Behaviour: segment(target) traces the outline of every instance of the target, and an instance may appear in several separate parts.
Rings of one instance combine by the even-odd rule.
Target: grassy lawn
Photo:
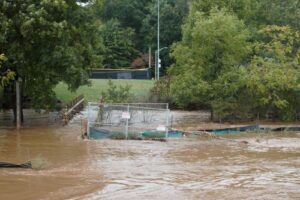
[[[73,93],[69,91],[68,92],[67,86],[68,85],[61,83],[56,86],[55,90],[54,90],[58,98],[64,102],[67,102],[71,100],[77,96],[81,94],[84,94],[86,102],[87,101],[98,101],[100,96],[101,96],[101,92],[107,90],[108,86],[108,80],[100,79],[91,79],[91,86],[81,86],[77,91]],[[120,80],[112,80],[115,85],[125,85],[127,84],[131,86],[131,93],[136,97],[135,101],[142,101],[144,100],[148,97],[150,90],[153,86],[154,85],[154,81],[150,80],[124,80],[118,79]]]

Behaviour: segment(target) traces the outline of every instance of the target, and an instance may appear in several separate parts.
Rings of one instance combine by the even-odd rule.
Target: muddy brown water
[[[0,161],[14,162],[19,163],[38,157],[44,158],[47,162],[45,168],[40,170],[22,169],[0,169],[0,199],[31,199],[57,199],[68,199],[72,200],[87,199],[203,199],[300,199],[300,133],[270,133],[266,135],[251,134],[240,136],[230,136],[219,138],[206,138],[196,137],[170,140],[166,142],[144,141],[120,141],[114,140],[92,141],[84,141],[80,139],[80,125],[71,125],[66,127],[53,127],[25,128],[19,131],[8,129],[0,129]]]

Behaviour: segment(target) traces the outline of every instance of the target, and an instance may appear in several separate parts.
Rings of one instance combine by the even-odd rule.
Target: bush
[[[171,94],[170,90],[171,78],[168,76],[162,78],[158,81],[156,81],[154,87],[151,89],[150,94],[150,100],[154,102],[159,102],[168,103],[172,106],[173,105],[174,107],[174,100]]]
[[[114,81],[109,80],[108,85],[108,89],[105,91],[101,93],[103,98],[105,102],[112,103],[119,103],[128,102],[132,101],[133,97],[133,95],[130,90],[131,90],[131,86],[127,84],[124,86],[121,85],[117,87],[113,82]]]

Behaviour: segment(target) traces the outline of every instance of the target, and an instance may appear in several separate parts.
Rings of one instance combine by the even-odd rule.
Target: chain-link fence
[[[136,139],[144,137],[167,137],[170,117],[170,111],[168,108],[168,104],[164,103],[133,103],[125,104],[121,103],[115,104],[110,104],[94,103],[90,102],[88,105],[88,134],[89,138],[93,139],[110,138],[119,139],[132,138]]]

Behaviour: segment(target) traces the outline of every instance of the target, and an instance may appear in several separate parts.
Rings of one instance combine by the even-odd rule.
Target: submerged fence
[[[143,133],[151,131],[160,133],[164,133],[167,137],[170,118],[170,111],[167,103],[148,103],[108,104],[94,103],[90,102],[88,105],[88,134],[90,138],[97,137],[101,137],[105,135],[109,135],[112,137],[128,138],[129,137],[140,137]]]

